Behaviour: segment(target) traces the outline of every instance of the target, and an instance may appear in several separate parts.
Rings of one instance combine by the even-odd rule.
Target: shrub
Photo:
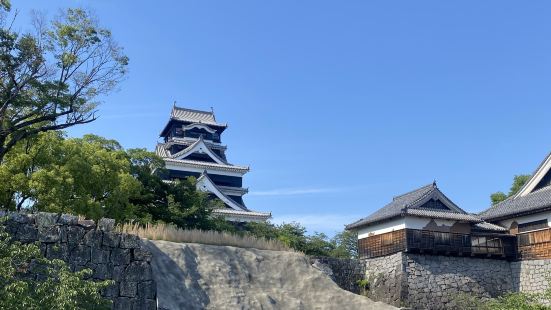
[[[112,281],[95,282],[91,280],[84,280],[92,275],[92,270],[86,269],[72,273],[64,261],[56,259],[48,260],[41,255],[38,245],[34,244],[23,244],[13,241],[0,221],[0,309],[109,309],[111,302],[100,297],[100,291],[110,285]]]
[[[161,223],[153,224],[148,223],[144,225],[133,223],[127,223],[117,227],[118,230],[124,233],[136,235],[140,237],[152,240],[162,240],[183,243],[194,243],[251,248],[266,250],[285,251],[291,251],[291,249],[280,241],[272,239],[267,239],[246,234],[243,235],[225,232],[211,231],[206,231],[194,229],[185,229],[179,228],[174,225]]]

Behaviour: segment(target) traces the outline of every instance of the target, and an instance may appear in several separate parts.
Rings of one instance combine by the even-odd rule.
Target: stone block
[[[127,297],[118,297],[113,300],[113,310],[128,310],[133,308],[132,306],[133,304],[132,299]]]
[[[103,235],[102,231],[96,230],[88,230],[85,234],[83,238],[84,244],[91,247],[100,248],[102,244],[103,240]]]
[[[78,216],[76,216],[68,214],[61,214],[58,220],[58,223],[64,225],[77,225],[78,223]]]
[[[119,247],[121,234],[120,233],[112,232],[105,232],[103,235],[103,240],[102,244],[105,246],[112,247],[114,248]]]
[[[72,249],[70,253],[70,258],[75,265],[79,266],[83,266],[90,262],[91,254],[91,248],[87,246],[83,245],[79,245]]]
[[[114,248],[111,252],[111,254],[110,261],[115,265],[126,265],[130,263],[131,259],[131,250],[129,249]]]
[[[119,282],[114,282],[116,283],[113,283],[101,291],[101,296],[109,298],[116,297],[118,296],[119,290]]]
[[[58,217],[58,215],[53,213],[40,212],[35,215],[35,222],[39,228],[42,227],[47,227],[56,225]]]
[[[133,310],[156,310],[157,308],[156,300],[150,299],[137,299],[134,304],[133,306]]]
[[[52,243],[60,241],[61,235],[59,226],[39,226],[38,231],[38,238],[40,242],[48,243]]]
[[[151,299],[155,299],[156,297],[156,285],[154,281],[146,281],[138,283],[137,292],[137,296],[140,298]]]
[[[145,262],[136,261],[129,264],[126,268],[123,274],[123,280],[128,281],[145,281],[152,280],[152,275],[151,266]]]
[[[113,230],[115,226],[115,219],[101,218],[98,222],[97,228],[106,232],[109,232]]]
[[[67,244],[58,244],[55,243],[51,244],[47,244],[46,257],[50,259],[60,259],[66,261],[69,259],[69,250]]]
[[[12,212],[14,213],[9,213],[8,218],[9,221],[12,221],[19,224],[27,224],[32,223],[32,219],[34,218],[28,216],[27,214],[17,213],[19,212]]]
[[[125,282],[120,282],[119,289],[119,295],[125,297],[136,297],[137,295],[137,282],[129,281],[123,281]]]
[[[96,226],[94,221],[92,220],[79,219],[77,223],[80,226],[88,230],[88,229],[92,229]]]
[[[142,244],[141,240],[138,236],[129,234],[122,234],[121,236],[120,247],[123,248],[130,249],[134,249],[139,248]]]
[[[15,237],[18,240],[25,243],[28,242],[33,242],[37,240],[38,240],[38,230],[34,225],[28,224],[23,224],[18,228]]]
[[[90,265],[93,272],[92,276],[94,279],[101,280],[111,279],[112,278],[113,270],[113,266],[112,266],[108,264],[94,264]]]
[[[67,233],[67,243],[72,247],[73,247],[82,242],[82,240],[85,234],[85,230],[81,227],[77,226],[68,226],[66,227]]]
[[[94,263],[101,264],[108,263],[110,258],[110,251],[108,250],[104,250],[100,248],[95,247],[91,247],[91,262]]]

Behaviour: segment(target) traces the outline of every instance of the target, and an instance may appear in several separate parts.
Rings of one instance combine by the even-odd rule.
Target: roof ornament
[[[173,108],[176,107],[176,100],[174,100],[173,103]]]
[[[211,105],[210,109],[211,107],[211,113],[213,117],[214,121],[216,121],[216,120],[213,107]]]
[[[434,186],[432,187],[437,187],[436,180],[434,179],[432,185]]]

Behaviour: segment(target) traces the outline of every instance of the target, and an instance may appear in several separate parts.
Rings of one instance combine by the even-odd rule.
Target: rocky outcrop
[[[343,259],[328,257],[310,257],[310,262],[314,268],[317,268],[329,276],[340,288],[360,295],[362,289],[358,283],[365,278],[365,265],[360,261],[356,259]]]
[[[308,258],[300,253],[239,248],[235,247],[193,244],[183,244],[164,241],[147,241],[147,247],[153,254],[152,264],[154,277],[158,288],[159,309],[325,309],[382,309],[397,309],[380,302],[375,302],[366,297],[354,294],[341,289],[331,278],[322,271],[312,266]]]
[[[73,271],[89,268],[93,271],[92,278],[96,280],[110,279],[115,281],[114,285],[105,290],[102,295],[113,300],[113,309],[156,309],[156,286],[153,280],[151,265],[151,255],[142,242],[137,236],[118,233],[113,231],[115,221],[110,219],[100,219],[97,224],[90,220],[80,220],[75,216],[63,214],[43,213],[32,214],[10,213],[1,215],[7,215],[8,219],[4,224],[7,230],[15,239],[24,243],[39,242],[41,251],[46,257],[51,259],[55,258],[65,260]]]

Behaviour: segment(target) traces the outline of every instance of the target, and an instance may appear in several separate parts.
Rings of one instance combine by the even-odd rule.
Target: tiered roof
[[[227,124],[219,123],[216,120],[213,112],[203,111],[191,109],[186,108],[178,107],[174,105],[171,112],[170,119],[162,131],[160,135],[165,136],[170,125],[174,121],[178,121],[185,122],[191,124],[195,123],[200,124],[204,124],[213,127],[219,128],[223,130],[227,127]]]
[[[221,144],[205,140],[201,134],[198,139],[173,137],[167,138],[171,123],[179,121],[178,125],[191,130],[195,127],[212,133],[216,131],[220,134],[228,125],[219,123],[215,119],[214,113],[178,107],[174,106],[171,112],[170,120],[161,133],[161,136],[165,137],[165,143],[159,143],[156,147],[156,154],[164,159],[168,169],[173,170],[201,173],[197,180],[198,189],[210,192],[222,200],[227,208],[213,210],[214,214],[222,215],[228,219],[237,220],[243,219],[250,220],[265,220],[271,217],[271,213],[258,212],[247,209],[240,197],[249,191],[242,187],[220,186],[213,182],[209,176],[209,172],[218,175],[241,176],[249,171],[249,167],[233,165],[216,153],[212,149],[223,151],[227,148]],[[205,154],[211,158],[213,162],[208,159],[199,160],[195,159],[188,159],[193,154]],[[175,153],[170,153],[173,145],[185,146],[182,150]]]

